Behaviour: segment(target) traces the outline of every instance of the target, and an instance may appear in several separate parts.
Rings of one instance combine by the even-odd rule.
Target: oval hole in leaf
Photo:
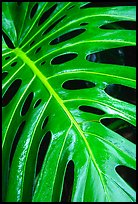
[[[46,62],[47,61],[43,61],[42,63],[41,61],[41,66],[45,64]]]
[[[101,123],[105,126],[117,133],[119,134],[130,141],[136,144],[136,127],[135,127],[129,123],[124,120],[123,120],[119,118],[103,118],[102,120],[101,118]]]
[[[91,62],[105,63],[110,64],[124,65],[129,66],[136,66],[136,47],[134,46],[124,46],[126,47],[114,48],[102,51],[95,53],[90,54],[86,56],[86,60],[90,61]]]
[[[45,29],[47,30],[43,32],[42,35],[44,35],[51,31],[56,25],[66,17],[66,15],[65,15],[59,19],[54,23],[47,29]]]
[[[15,49],[15,47],[10,39],[3,30],[2,33],[2,34],[6,43],[9,48],[14,49]]]
[[[42,100],[40,99],[38,100],[37,100],[34,106],[35,109],[39,104],[40,104]]]
[[[22,81],[21,79],[16,79],[9,87],[5,93],[2,99],[2,107],[4,107],[10,103],[10,102],[13,98],[17,92],[21,85]]]
[[[105,114],[105,112],[97,108],[89,106],[79,106],[79,110],[83,111],[84,112],[93,113],[94,114],[101,115]]]
[[[64,182],[63,189],[62,193],[61,202],[71,202],[72,191],[73,187],[74,177],[74,162],[71,160],[70,160],[67,165],[67,166],[64,178]]]
[[[42,167],[43,162],[47,152],[51,139],[52,135],[51,137],[51,133],[52,132],[48,131],[43,138],[40,144],[39,149],[37,160],[36,171],[36,176],[38,175]]]
[[[88,23],[81,23],[80,26],[84,26],[89,24]]]
[[[11,65],[11,67],[12,67],[16,66],[17,62],[13,62]]]
[[[69,90],[73,90],[82,89],[95,87],[95,84],[92,82],[84,80],[80,80],[76,79],[74,80],[69,80],[64,82],[62,86],[63,88]]]
[[[39,26],[47,20],[54,11],[56,9],[57,5],[56,3],[55,5],[54,5],[46,11],[44,12],[40,18],[39,23],[38,21],[38,26]]]
[[[8,56],[4,59],[6,60],[10,59],[10,56]]]
[[[51,64],[54,64],[52,65],[57,64],[61,64],[66,62],[72,60],[78,56],[76,53],[66,53],[68,54],[63,54],[52,59]]]
[[[32,41],[30,44],[30,48],[34,43],[35,41]]]
[[[27,97],[22,107],[21,114],[23,116],[26,114],[30,106],[33,99],[33,92],[31,92]]]
[[[50,45],[54,45],[62,42],[73,38],[81,34],[87,30],[85,29],[78,29],[74,30],[62,35],[55,39],[50,42]]]
[[[130,185],[135,191],[136,189],[136,170],[133,169],[123,165],[118,165],[120,166],[117,166],[115,170],[116,170],[116,172]]]
[[[128,87],[123,85],[115,84],[111,84],[109,85],[105,88],[105,92],[111,96],[117,99],[133,104],[136,104],[136,89]]]
[[[38,3],[36,3],[31,10],[30,15],[31,20],[34,16],[38,8]]]
[[[10,156],[10,167],[11,165],[15,151],[19,140],[23,131],[26,121],[23,121],[20,125],[18,129],[14,138],[14,141],[13,142],[11,151]]]
[[[111,64],[124,65],[125,61],[125,56],[122,48],[114,48],[110,49],[102,51],[95,53],[90,54],[86,56],[86,60],[92,62],[102,63]]]
[[[2,80],[4,80],[8,74],[8,72],[3,72],[2,75]]]
[[[48,122],[49,117],[47,116],[44,120],[42,124],[42,129],[44,129]]]
[[[119,127],[121,127],[119,126],[125,123],[125,121],[124,120],[117,118],[103,118],[102,120],[101,118],[101,123],[105,126],[112,130],[114,130]]]
[[[41,47],[37,48],[37,50],[35,52],[36,55],[41,49]]]
[[[102,29],[116,29],[114,30],[118,29],[117,30],[123,29],[130,30],[136,30],[136,22],[132,21],[127,21],[123,20],[125,21],[121,21],[110,23],[108,23],[99,27]]]

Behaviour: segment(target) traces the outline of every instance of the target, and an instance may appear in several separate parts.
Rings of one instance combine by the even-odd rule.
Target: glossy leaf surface
[[[2,46],[3,77],[2,92],[3,96],[2,131],[2,156],[3,200],[7,202],[11,201],[18,202],[26,202],[30,201],[37,202],[57,202],[62,201],[63,195],[64,178],[69,163],[72,167],[73,179],[73,185],[70,197],[71,202],[135,202],[135,191],[116,171],[117,166],[125,166],[135,170],[135,144],[125,138],[113,130],[102,123],[102,119],[109,118],[122,119],[123,121],[135,126],[136,121],[135,112],[135,105],[112,96],[107,91],[107,87],[116,84],[130,88],[134,90],[136,85],[135,80],[136,76],[135,67],[127,66],[122,63],[101,62],[96,56],[103,51],[109,51],[116,48],[120,50],[128,46],[134,47],[136,35],[135,30],[131,30],[117,26],[104,29],[105,25],[122,21],[126,21],[131,23],[135,22],[135,6],[91,7],[87,8],[87,2],[20,2],[2,2],[2,27],[3,31]],[[43,155],[40,153],[42,148]]]

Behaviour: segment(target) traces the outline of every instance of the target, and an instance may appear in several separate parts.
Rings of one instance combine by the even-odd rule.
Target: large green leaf
[[[109,95],[106,90],[111,85],[116,84],[135,89],[135,79],[136,75],[134,67],[108,63],[96,62],[94,59],[98,53],[115,48],[122,48],[128,46],[135,46],[135,30],[131,30],[119,27],[112,27],[104,28],[105,25],[114,25],[113,22],[128,22],[132,23],[135,19],[135,6],[90,7],[84,6],[87,3],[77,2],[17,2],[2,2],[2,27],[3,31],[2,48],[3,76],[2,92],[3,94],[2,135],[2,156],[3,200],[7,202],[12,201],[16,202],[27,201],[39,202],[46,201],[61,201],[65,173],[68,165],[72,164],[74,172],[73,188],[71,194],[71,201],[114,202],[126,201],[131,202],[135,202],[135,192],[132,188],[116,171],[117,166],[126,166],[135,170],[135,144],[134,144],[102,123],[102,119],[108,118],[119,119],[130,124],[135,126],[135,105]],[[38,154],[42,140],[47,136],[47,143],[50,143],[40,171],[37,175],[36,169]],[[94,57],[92,61],[88,60],[88,56]]]

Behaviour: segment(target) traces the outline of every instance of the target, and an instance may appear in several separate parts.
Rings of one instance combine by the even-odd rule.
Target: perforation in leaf
[[[54,5],[42,14],[42,15],[39,20],[38,25],[39,26],[43,24],[51,15],[53,13],[57,6],[57,4]]]
[[[51,138],[52,136],[50,131],[48,131],[43,138],[40,144],[39,149],[37,160],[36,171],[36,176],[38,175],[42,167],[44,159],[48,150],[50,144]]]
[[[116,129],[120,128],[121,125],[125,125],[127,122],[119,118],[103,118],[102,120],[101,118],[101,123],[107,127],[112,130],[116,130]]]
[[[68,54],[63,54],[56,57],[52,59],[51,64],[54,64],[52,65],[57,64],[61,64],[69,61],[72,60],[78,56],[76,53],[66,53]]]
[[[136,189],[136,170],[133,169],[129,167],[122,165],[118,165],[115,170],[116,170],[116,172],[130,185],[135,191]]]
[[[8,74],[8,72],[2,72],[2,80],[4,80]]]
[[[42,99],[38,99],[34,105],[34,109],[35,108],[41,103]]]
[[[30,43],[30,47],[32,47],[32,45],[36,42],[34,40]]]
[[[42,124],[42,128],[43,130],[46,126],[48,122],[49,116],[47,116],[44,120]]]
[[[41,34],[44,35],[51,31],[55,26],[63,20],[63,19],[67,16],[65,15],[59,19],[49,27]]]
[[[30,14],[30,18],[32,19],[35,15],[37,11],[38,7],[38,3],[36,3],[32,8]]]
[[[21,79],[16,79],[8,88],[4,94],[2,98],[2,107],[3,107],[7,106],[14,97],[17,92],[19,89],[21,85],[22,81]]]
[[[32,102],[34,93],[32,91],[27,97],[22,107],[21,114],[23,116],[26,114],[29,109]]]
[[[40,47],[36,49],[35,53],[36,55],[39,51],[40,53],[41,47]]]
[[[118,22],[109,23],[105,24],[99,27],[102,29],[110,29],[119,30],[123,29],[130,30],[136,30],[136,22],[132,21],[116,21]]]
[[[11,58],[12,57],[9,56],[5,57],[5,60],[7,60]]]
[[[72,80],[69,80],[64,82],[62,85],[63,88],[69,90],[73,90],[82,89],[95,87],[95,83],[89,81],[83,80],[76,79]]]
[[[12,67],[16,66],[17,62],[13,62],[11,65],[11,67]]]
[[[95,114],[99,115],[103,115],[106,113],[102,110],[91,106],[87,106],[81,105],[83,106],[79,106],[79,110],[81,110],[81,111]]]
[[[20,138],[22,134],[26,121],[23,121],[18,128],[18,129],[14,138],[14,141],[13,142],[11,151],[10,156],[10,167],[11,165],[15,151],[18,144]]]
[[[89,24],[85,22],[83,23],[81,23],[80,26],[84,26]]]
[[[9,48],[14,49],[15,49],[15,47],[13,43],[8,36],[3,30],[2,33],[2,34],[6,43]]]
[[[128,125],[125,127],[125,126],[115,131],[118,133],[119,134],[133,143],[136,144],[136,127],[134,127],[134,126],[130,124]]]
[[[127,139],[135,144],[136,144],[136,128],[132,125],[124,120],[119,118],[103,118],[102,120],[101,118],[101,123],[105,126],[117,133]]]
[[[110,49],[94,53],[90,54],[89,53],[86,57],[86,60],[92,62],[101,63],[112,64],[123,65],[124,63],[124,55],[123,48],[114,48]]]
[[[42,63],[41,61],[41,66],[45,64],[46,62],[47,61],[43,61]]]
[[[50,45],[54,45],[68,40],[74,38],[78,36],[86,31],[86,29],[78,29],[71,31],[62,35],[55,39],[50,42]]]
[[[105,92],[111,96],[118,99],[129,103],[136,104],[136,90],[133,88],[128,87],[123,85],[117,84],[111,84],[109,85],[105,88]]]
[[[70,160],[67,165],[65,174],[64,179],[64,181],[62,193],[61,202],[71,202],[72,190],[73,190],[74,174],[74,162],[71,160]]]

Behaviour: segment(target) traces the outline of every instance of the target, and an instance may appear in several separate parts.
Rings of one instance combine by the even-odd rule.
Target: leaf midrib
[[[88,142],[85,137],[83,133],[83,132],[80,127],[75,120],[72,115],[64,104],[62,100],[54,90],[47,80],[45,76],[41,73],[34,63],[20,48],[17,48],[13,50],[13,51],[18,57],[22,59],[24,63],[26,63],[33,72],[41,81],[47,89],[49,92],[56,100],[60,105],[69,118],[72,122],[81,136],[88,150],[90,156],[97,170],[104,189],[107,196],[108,200],[110,200],[107,193],[105,184],[104,183],[104,178],[102,176],[101,171],[98,166]]]

